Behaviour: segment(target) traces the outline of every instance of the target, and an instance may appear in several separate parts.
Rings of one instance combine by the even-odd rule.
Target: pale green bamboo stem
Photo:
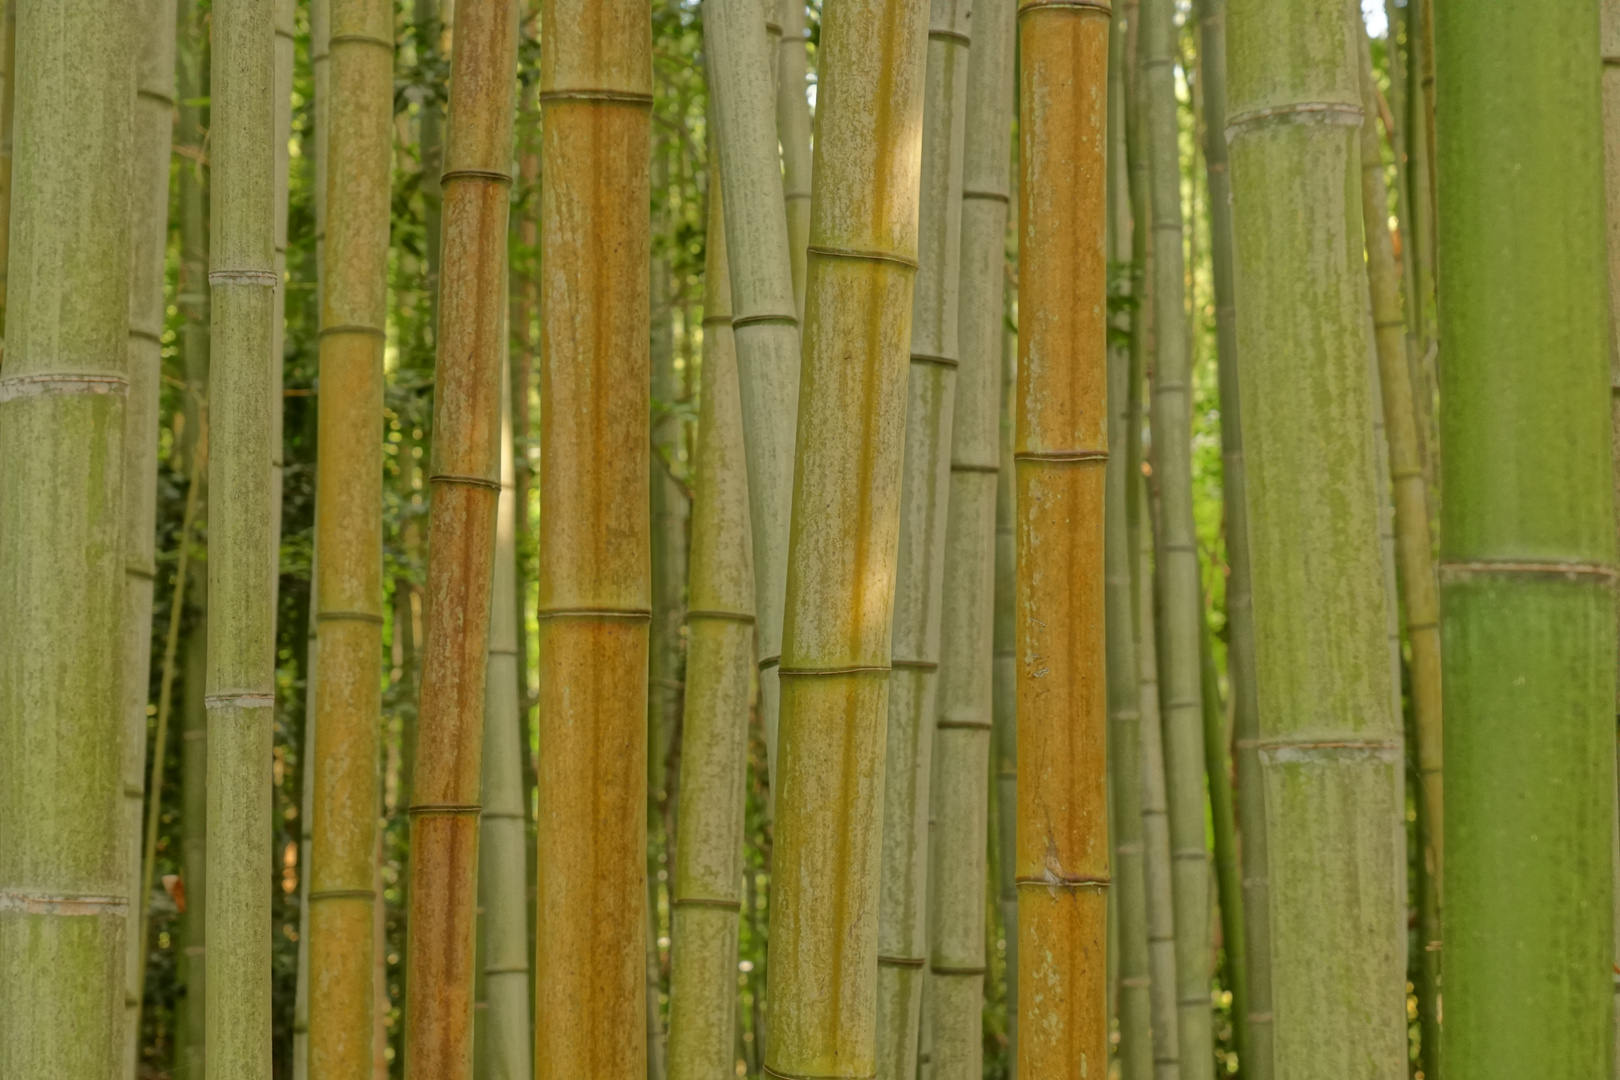
[[[1238,339],[1252,565],[1267,569],[1254,583],[1260,757],[1266,818],[1276,1076],[1405,1076],[1403,843],[1400,721],[1393,709],[1383,559],[1379,547],[1373,414],[1356,138],[1362,118],[1356,51],[1348,10],[1288,0],[1229,0],[1230,81],[1228,98]]]
[[[708,1080],[732,1073],[736,1060],[738,922],[743,893],[743,837],[754,613],[747,475],[720,184],[711,140],[710,203],[704,307],[704,344],[689,577],[688,652],[680,797],[673,889],[669,1062],[670,1080]]]
[[[207,892],[206,841],[207,794],[206,786],[207,722],[205,703],[207,615],[204,608],[192,625],[183,656],[182,769],[181,816],[184,863],[182,869],[187,901],[180,942],[184,955],[185,1001],[177,1019],[176,1074],[184,1080],[204,1080],[206,1073],[206,938]],[[195,594],[206,576],[194,567],[188,592]]]
[[[885,740],[906,434],[906,362],[918,252],[919,148],[922,138],[927,5],[920,0],[834,0],[824,9],[813,210],[792,525],[781,670],[782,691],[770,934],[768,1071],[787,1077],[864,1078],[877,1071],[876,1014]]]
[[[812,164],[811,155],[811,117],[806,93],[808,32],[806,26],[804,0],[780,0],[777,21],[781,28],[780,57],[776,64],[776,128],[781,150],[781,171],[790,253],[794,302],[800,321],[804,318],[807,248],[810,233]]]
[[[1592,3],[1553,0],[1533,5],[1437,4],[1434,68],[1443,76],[1437,112],[1440,246],[1440,335],[1446,350],[1441,399],[1445,463],[1440,564],[1446,757],[1444,1064],[1451,1076],[1476,1080],[1533,1074],[1552,1080],[1609,1076],[1614,1069],[1611,908],[1615,749],[1615,531],[1611,419],[1603,398],[1609,367],[1606,316],[1600,20]]]
[[[280,550],[284,461],[283,408],[286,277],[286,255],[288,243],[290,148],[292,129],[292,101],[295,60],[296,0],[275,0],[274,82],[273,89],[275,108],[272,134],[274,150],[274,271],[278,277],[273,300],[271,353],[269,358],[274,406],[271,411],[270,467],[271,471],[271,545],[272,603],[274,610],[279,592]]]
[[[704,26],[722,185],[726,193],[725,216],[749,485],[759,668],[759,709],[765,736],[772,793],[776,792],[777,734],[780,694],[777,670],[781,650],[799,389],[800,335],[795,305],[791,234],[782,209],[784,179],[777,148],[777,119],[773,116],[767,41],[756,0],[704,0]]]
[[[4,64],[0,76],[0,329],[3,329],[6,295],[6,275],[10,239],[15,81],[16,0],[5,0],[3,25],[0,29],[0,64]],[[3,362],[3,341],[0,341],[0,362]]]
[[[994,782],[996,786],[997,817],[998,887],[997,900],[1005,949],[1005,992],[1010,1080],[1016,1080],[1018,1029],[1018,919],[1015,866],[1017,777],[1015,608],[1014,603],[1016,580],[1015,493],[1012,406],[1016,381],[1016,333],[1003,324],[996,508],[995,591],[992,637],[992,724],[995,747]]]
[[[18,271],[9,300],[6,363],[0,389],[0,566],[0,719],[0,825],[7,839],[0,847],[0,1072],[9,1080],[118,1076],[125,1070],[125,977],[130,889],[123,796],[125,571],[122,540],[131,254],[129,142],[134,94],[133,5],[109,7],[57,1],[30,4],[17,22],[12,264]]]
[[[1246,972],[1242,963],[1246,953],[1236,819],[1226,706],[1221,697],[1218,670],[1214,661],[1207,611],[1201,604],[1200,653],[1204,747],[1214,851],[1215,888],[1226,967],[1234,1023],[1233,1046],[1240,1067],[1246,1053]]]
[[[1611,400],[1611,432],[1620,435],[1620,0],[1601,0],[1600,9],[1601,50],[1603,58],[1604,137],[1609,306],[1609,345]],[[1615,996],[1614,1023],[1616,1039],[1620,1043],[1620,800],[1616,800],[1615,837],[1615,877],[1614,924],[1616,928],[1614,992]],[[1615,455],[1617,531],[1620,531],[1620,451],[1612,451]],[[1620,1078],[1620,1054],[1616,1055],[1615,1077]],[[1620,448],[1620,438],[1616,437],[1613,445]],[[1615,710],[1620,716],[1620,699]]]
[[[963,146],[967,83],[970,0],[931,0],[925,82],[918,223],[918,269],[914,282],[899,543],[896,564],[885,764],[877,996],[878,1077],[882,1080],[910,1080],[931,1065],[931,1041],[922,1030],[923,984],[927,977],[929,906],[927,894],[931,820],[930,790],[938,673],[955,386],[959,336],[957,300],[960,285]]]
[[[1437,387],[1438,340],[1436,298],[1436,238],[1433,170],[1435,165],[1432,129],[1428,121],[1431,110],[1430,88],[1422,77],[1430,43],[1425,40],[1423,5],[1409,1],[1406,7],[1407,43],[1406,102],[1403,116],[1408,154],[1406,183],[1411,214],[1403,239],[1412,249],[1414,270],[1412,288],[1416,302],[1408,306],[1407,317],[1411,322],[1415,345],[1410,363],[1426,450],[1425,464],[1431,497],[1431,520],[1437,524],[1441,450],[1434,404]]]

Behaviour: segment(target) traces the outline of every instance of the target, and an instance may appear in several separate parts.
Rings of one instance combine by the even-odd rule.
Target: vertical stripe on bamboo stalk
[[[779,702],[778,666],[781,650],[800,364],[799,318],[795,313],[792,234],[782,208],[784,176],[778,153],[777,121],[773,119],[765,35],[756,0],[704,0],[705,46],[709,54],[709,74],[724,201],[734,325],[747,454],[759,664],[759,704],[773,792],[775,788]]]
[[[0,329],[4,326],[8,257],[10,242],[15,84],[16,0],[5,0],[3,20],[0,24],[0,87]],[[3,360],[3,342],[0,342],[0,360]]]
[[[650,25],[646,0],[547,0],[542,6],[542,155],[548,170],[542,192],[541,399],[547,403],[542,422],[539,610],[540,762],[537,937],[544,942],[535,975],[538,1080],[640,1080],[645,1076],[646,792],[645,694],[650,596],[646,410],[649,373],[647,265],[650,253],[648,140],[652,82]]]
[[[1452,1076],[1483,1080],[1534,1073],[1549,1080],[1609,1075],[1613,1067],[1611,865],[1614,803],[1615,551],[1610,418],[1603,399],[1608,367],[1604,273],[1600,17],[1593,4],[1559,0],[1529,7],[1439,4],[1435,63],[1445,80],[1438,104],[1442,338],[1446,343],[1441,434],[1446,441],[1441,561],[1446,765],[1444,1065]]]
[[[19,23],[15,54],[17,145],[12,262],[19,269],[10,299],[7,357],[0,394],[0,547],[0,754],[0,818],[7,840],[0,848],[0,1071],[10,1080],[123,1075],[125,971],[130,893],[122,777],[125,567],[122,548],[131,271],[130,139],[135,69],[133,5],[104,6],[57,2],[35,4]]]
[[[274,201],[273,270],[278,277],[273,300],[271,353],[269,359],[273,402],[270,452],[272,533],[271,562],[273,608],[279,603],[280,553],[284,459],[283,412],[285,316],[287,279],[286,262],[288,235],[292,122],[292,100],[295,62],[296,0],[275,0],[273,78],[274,112],[272,135],[274,150]]]
[[[473,1067],[470,1024],[474,971],[474,916],[486,656],[499,480],[501,360],[505,328],[505,270],[514,97],[517,5],[501,0],[464,0],[459,9],[451,76],[450,140],[445,153],[442,286],[439,307],[425,632],[416,772],[412,784],[407,962],[409,983],[422,989],[406,998],[405,1067],[412,1075],[467,1080]]]
[[[208,1074],[221,1080],[247,1080],[267,1075],[271,1066],[271,944],[264,930],[270,919],[270,898],[263,875],[270,862],[271,794],[265,769],[271,753],[274,697],[274,625],[270,456],[274,408],[271,372],[274,296],[279,280],[274,271],[274,0],[236,0],[215,6],[212,23],[211,148],[212,304],[209,489],[217,494],[209,513],[208,768],[207,994]]]
[[[314,576],[316,639],[315,735],[309,767],[314,771],[310,876],[308,1070],[313,1080],[364,1076],[371,1068],[374,1009],[374,857],[380,801],[377,772],[382,672],[382,452],[377,433],[383,418],[383,357],[389,241],[393,28],[388,0],[331,0],[325,258],[321,289],[319,440],[324,451],[316,479],[316,545],[320,553]]]
[[[805,17],[805,0],[778,0],[779,10],[777,21],[781,28],[780,57],[776,64],[776,126],[780,144],[783,193],[791,257],[791,278],[796,311],[801,322],[804,316],[807,248],[810,233],[812,164],[811,151],[811,117],[806,93],[808,32]]]
[[[670,1080],[707,1080],[732,1073],[736,1060],[738,922],[742,899],[744,810],[750,697],[754,656],[754,592],[748,488],[720,182],[711,140],[708,235],[704,306],[704,343],[689,575],[688,650],[676,856],[674,870],[668,1067]]]
[[[1614,437],[1613,447],[1620,448],[1620,0],[1600,0],[1604,140],[1609,304],[1609,332],[1611,431]],[[1620,802],[1613,825],[1615,834],[1615,876],[1614,923],[1620,929]],[[1614,1019],[1616,1038],[1620,1041],[1620,930],[1617,929],[1615,947],[1616,974]],[[1616,488],[1616,526],[1620,532],[1620,450],[1612,449]],[[1620,1079],[1620,1053],[1617,1053],[1614,1075]],[[1616,701],[1616,713],[1620,716],[1620,700]]]
[[[931,0],[926,61],[918,218],[918,270],[914,278],[898,547],[896,563],[886,734],[877,1004],[877,1076],[883,1080],[910,1080],[928,1065],[932,1045],[922,1015],[928,951],[927,865],[931,830],[930,788],[940,642],[945,537],[948,513],[954,391],[958,354],[957,302],[961,253],[961,202],[970,0]]]
[[[1012,406],[1015,395],[1017,347],[1016,334],[1004,321],[1001,338],[997,491],[996,500],[996,569],[992,637],[992,724],[995,747],[994,781],[997,812],[997,903],[1005,949],[1004,983],[1010,1080],[1016,1080],[1018,937],[1016,874],[1016,799],[1017,777],[1016,712],[1016,667],[1014,618],[1015,570],[1013,423]],[[1015,294],[1012,285],[1003,282],[1004,311]]]
[[[1017,608],[1019,775],[1017,866],[1020,912],[1020,1077],[1039,1080],[1106,1071],[1108,1043],[1104,947],[1109,866],[1105,770],[1103,515],[1108,418],[1106,401],[1105,82],[1110,8],[1103,2],[1020,0],[1020,318],[1016,445],[1018,570]]]
[[[1356,48],[1347,9],[1285,0],[1229,0],[1229,118],[1237,321],[1252,566],[1268,568],[1253,579],[1259,720],[1258,753],[1264,780],[1275,1036],[1276,1075],[1405,1076],[1403,837],[1400,722],[1393,709],[1377,494],[1356,127],[1362,122]]]
[[[1004,273],[1008,211],[1009,140],[1013,106],[1013,57],[1016,5],[1009,0],[979,0],[974,7],[972,51],[955,62],[966,65],[964,113],[957,377],[950,458],[949,518],[947,526],[932,804],[935,832],[929,857],[929,940],[933,1075],[940,1080],[979,1080],[983,1053],[982,1023],[986,961],[985,895],[990,760],[993,722],[993,645],[996,557],[996,508],[999,471]]]
[[[813,211],[784,639],[768,998],[771,1003],[765,1070],[777,1078],[866,1078],[875,1074],[880,862],[885,734],[905,437],[906,378],[918,244],[918,201],[928,6],[923,0],[836,0],[824,10]]]

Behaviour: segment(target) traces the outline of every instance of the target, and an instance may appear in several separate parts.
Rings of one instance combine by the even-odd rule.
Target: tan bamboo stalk
[[[382,675],[382,448],[377,433],[383,417],[383,354],[389,245],[393,32],[389,0],[331,0],[326,225],[320,345],[319,442],[324,451],[316,479],[316,545],[321,554],[314,577],[316,640],[315,734],[309,767],[314,770],[310,890],[309,1075],[316,1080],[363,1076],[371,1063],[375,1006],[374,921],[374,861],[380,800],[377,771]]]
[[[1614,454],[1617,533],[1620,533],[1620,0],[1600,0],[1602,69],[1609,308],[1609,343],[1611,398],[1611,429],[1616,437]],[[1614,1024],[1616,1038],[1620,1040],[1620,800],[1617,800],[1613,829],[1615,836],[1615,878],[1614,922],[1617,929],[1615,947],[1616,966]],[[1620,1055],[1617,1055],[1614,1076],[1620,1080]],[[1617,715],[1620,715],[1620,686],[1617,686]]]
[[[10,240],[15,82],[16,0],[5,0],[3,22],[0,26],[0,89],[0,329],[3,329],[7,291],[7,269]],[[3,362],[4,345],[0,340],[0,362]]]
[[[754,662],[754,609],[747,477],[719,175],[711,139],[708,233],[703,325],[704,342],[689,577],[688,650],[676,852],[672,896],[672,941],[668,1067],[670,1080],[707,1080],[732,1073],[735,1063],[738,927],[742,899],[744,804],[751,681]]]
[[[1018,936],[1016,873],[1015,865],[1017,764],[1015,691],[1016,671],[1014,612],[1016,548],[1014,521],[1013,403],[1015,395],[1017,346],[1015,333],[1004,324],[1001,343],[1000,400],[996,518],[996,570],[992,638],[992,719],[995,754],[994,782],[996,787],[998,880],[997,905],[1006,949],[1004,974],[1010,1080],[1016,1080]],[[1013,292],[1011,285],[1003,284],[1004,305]]]
[[[405,1069],[415,1077],[470,1078],[478,801],[499,470],[501,359],[505,330],[505,270],[514,97],[517,5],[501,0],[464,0],[458,9],[451,77],[450,139],[445,156],[442,252],[444,275],[440,290],[425,630],[415,773],[412,780],[407,958],[409,986],[405,1020]]]
[[[927,861],[930,848],[932,753],[936,705],[955,387],[959,333],[957,303],[961,254],[961,202],[970,0],[931,0],[926,64],[918,232],[918,269],[914,280],[905,440],[888,693],[879,914],[877,1015],[878,1077],[909,1080],[931,1061],[931,1040],[922,1019],[928,947]]]
[[[182,878],[188,893],[180,939],[185,965],[185,1002],[177,1017],[176,1075],[185,1080],[202,1080],[206,1067],[206,926],[207,908],[206,825],[207,797],[206,783],[207,721],[203,690],[206,682],[206,608],[192,624],[182,659],[183,694],[181,815],[183,854]],[[206,571],[193,566],[186,592],[195,594],[205,588]],[[205,487],[205,477],[199,477],[198,489]]]
[[[1227,129],[1232,173],[1235,286],[1249,522],[1254,588],[1260,755],[1266,816],[1276,1076],[1398,1077],[1406,1074],[1401,730],[1393,704],[1378,504],[1357,145],[1362,115],[1356,44],[1346,9],[1325,18],[1320,7],[1291,0],[1228,0],[1229,82]]]
[[[1004,272],[1008,210],[1009,135],[1013,108],[1013,55],[1016,7],[1011,3],[980,0],[974,7],[972,52],[954,60],[966,64],[964,112],[957,383],[953,413],[948,525],[945,545],[939,680],[931,806],[936,825],[929,858],[931,1063],[937,1080],[978,1080],[982,1073],[985,952],[988,787],[993,719],[993,612],[995,595],[997,479],[999,474]]]
[[[166,311],[164,293],[168,231],[170,145],[173,128],[176,42],[176,6],[174,0],[146,0],[135,9],[136,77],[130,164],[131,272],[128,354],[129,397],[126,406],[123,459],[125,498],[123,539],[124,575],[122,674],[124,836],[132,913],[140,917],[144,909],[142,846],[155,553],[156,484],[160,394],[162,373],[161,339]],[[125,1059],[120,1075],[133,1079],[137,1065],[144,972],[146,922],[143,916],[126,939]]]
[[[1109,9],[1103,2],[1020,0],[1020,322],[1016,444],[1018,529],[1017,611],[1019,763],[1018,854],[1021,1019],[1018,1072],[1026,1080],[1044,1080],[1106,1070],[1108,1042],[1104,955],[1109,865],[1105,770],[1104,642],[1096,628],[1103,624],[1103,514],[1107,427],[1106,387],[1105,88]]]
[[[777,21],[781,28],[780,55],[776,65],[776,128],[781,150],[781,171],[791,262],[793,297],[798,318],[803,321],[806,290],[806,251],[810,236],[812,163],[811,154],[811,119],[806,92],[808,32],[806,26],[804,0],[777,0],[779,7]]]
[[[646,673],[650,603],[646,404],[650,387],[647,274],[650,247],[648,142],[651,95],[651,37],[646,4],[637,0],[546,0],[542,5],[542,158],[548,170],[542,192],[541,395],[542,402],[539,614],[540,760],[537,939],[545,942],[535,973],[538,1080],[642,1080],[648,1071],[645,1029],[646,839]]]
[[[772,114],[766,42],[756,0],[705,0],[705,35],[722,185],[727,193],[724,205],[749,484],[759,667],[759,710],[765,735],[772,790],[776,791],[777,733],[780,695],[777,669],[781,650],[799,388],[800,338],[791,265],[792,239],[782,209],[783,172],[778,156],[777,124]]]
[[[921,0],[835,0],[824,9],[813,209],[794,501],[782,665],[782,694],[767,1000],[771,1003],[766,1072],[785,1077],[870,1077],[876,1073],[880,858],[884,799],[884,719],[887,711],[906,432],[906,360],[918,250],[918,199],[928,5]]]
[[[485,739],[490,751],[482,755],[479,879],[483,996],[483,1075],[490,1080],[533,1080],[529,975],[526,831],[519,732],[520,722],[517,589],[516,584],[516,474],[511,418],[511,394],[503,395],[501,466],[484,713]]]

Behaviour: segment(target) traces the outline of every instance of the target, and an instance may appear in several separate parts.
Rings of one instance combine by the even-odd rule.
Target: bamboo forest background
[[[205,727],[202,697],[207,543],[206,494],[187,540],[187,503],[206,441],[208,307],[200,291],[206,266],[209,0],[180,0],[177,123],[172,165],[157,535],[158,568],[149,711],[155,733],[166,675],[175,679],[165,740],[150,742],[163,779],[139,1058],[142,1075],[186,1077],[201,1010],[187,949],[193,944],[197,889],[187,884],[202,860],[203,763],[192,736]],[[378,872],[385,905],[377,1076],[402,1076],[407,824],[426,550],[426,467],[432,435],[439,172],[452,0],[401,0],[396,5],[392,217],[386,358],[384,557],[383,837]],[[649,715],[649,879],[655,926],[647,973],[667,1010],[670,970],[672,839],[682,749],[683,592],[703,339],[709,137],[701,7],[695,0],[654,0],[652,395],[647,419],[654,448],[654,613]],[[275,1075],[291,1080],[298,1029],[301,893],[307,856],[305,724],[310,647],[317,383],[316,110],[308,2],[295,5],[284,343],[284,438],[274,757],[274,865],[265,869],[273,895]],[[1220,404],[1198,5],[1179,2],[1173,35],[1191,369],[1193,505],[1218,708],[1226,701],[1226,582]],[[522,743],[488,752],[521,755],[532,839],[536,744],[536,530],[541,508],[534,483],[540,401],[531,371],[539,335],[536,283],[538,192],[538,28],[532,16],[522,23],[517,157],[509,246],[513,430],[522,513],[517,536]],[[749,744],[745,885],[737,984],[738,1075],[761,1076],[772,842],[764,734],[756,715]],[[983,1076],[1011,1076],[1004,882],[1000,877],[997,785],[991,778]],[[1238,1072],[1230,976],[1217,917],[1213,924],[1216,1074]],[[1371,40],[1374,70],[1388,101],[1402,102],[1405,5],[1389,2],[1390,36]],[[1118,343],[1128,343],[1134,308],[1131,265],[1111,265],[1111,304]],[[1405,173],[1388,143],[1381,144],[1397,244],[1405,232]],[[811,0],[806,10],[812,102],[821,2]],[[1016,331],[1016,253],[1009,233],[1007,332]],[[1421,1057],[1416,974],[1408,986],[1413,1068]],[[169,631],[174,604],[180,603],[178,647],[170,651]],[[1409,782],[1407,822],[1416,829],[1417,791]],[[183,600],[176,597],[183,550],[189,562]],[[1414,915],[1411,956],[1422,957]],[[1414,863],[1411,908],[1418,905]]]

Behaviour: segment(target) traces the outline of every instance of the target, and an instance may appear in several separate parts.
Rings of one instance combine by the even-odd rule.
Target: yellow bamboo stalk
[[[651,595],[647,404],[650,387],[649,317],[651,36],[647,0],[546,0],[542,5],[542,143],[540,396],[542,400],[539,613],[540,759],[537,867],[537,931],[535,1076],[540,1080],[642,1080],[647,1074],[645,999],[646,887],[646,683]]]
[[[389,0],[331,0],[327,192],[320,348],[319,441],[323,451],[316,487],[316,544],[321,556],[315,568],[316,654],[314,773],[310,875],[309,1076],[316,1080],[362,1077],[371,1065],[375,1005],[374,868],[379,800],[377,771],[382,672],[382,448],[377,433],[383,414],[383,354],[389,238],[393,31]]]
[[[766,1075],[789,1078],[869,1078],[875,1073],[880,848],[886,715],[906,417],[906,386],[918,241],[918,204],[928,3],[923,0],[831,0],[824,9],[817,135],[792,524],[782,662],[769,984],[770,1019]]]
[[[476,874],[483,718],[499,472],[501,361],[505,332],[505,275],[518,11],[510,0],[464,0],[458,5],[451,74],[449,138],[445,156],[441,288],[440,292],[425,628],[415,773],[412,784],[409,893],[405,1067],[415,1077],[466,1080],[471,1076]]]
[[[1620,436],[1620,0],[1602,0],[1600,5],[1605,169],[1608,274],[1610,322],[1609,327],[1611,430]],[[1615,927],[1620,931],[1620,802],[1617,802],[1614,828],[1615,882],[1613,913]],[[1615,478],[1617,532],[1620,532],[1620,438],[1615,438],[1612,452]],[[1614,1026],[1616,1038],[1620,1040],[1620,977],[1615,982]],[[1615,948],[1616,971],[1620,973],[1620,932],[1616,932]],[[1620,1080],[1620,1055],[1616,1055],[1614,1076]]]
[[[1020,336],[1016,409],[1018,802],[1017,879],[1019,891],[1019,1076],[1031,1080],[1103,1074],[1107,1068],[1107,1022],[1104,961],[1109,867],[1105,767],[1103,518],[1108,417],[1106,400],[1105,93],[1110,10],[1105,0],[1020,0]]]

